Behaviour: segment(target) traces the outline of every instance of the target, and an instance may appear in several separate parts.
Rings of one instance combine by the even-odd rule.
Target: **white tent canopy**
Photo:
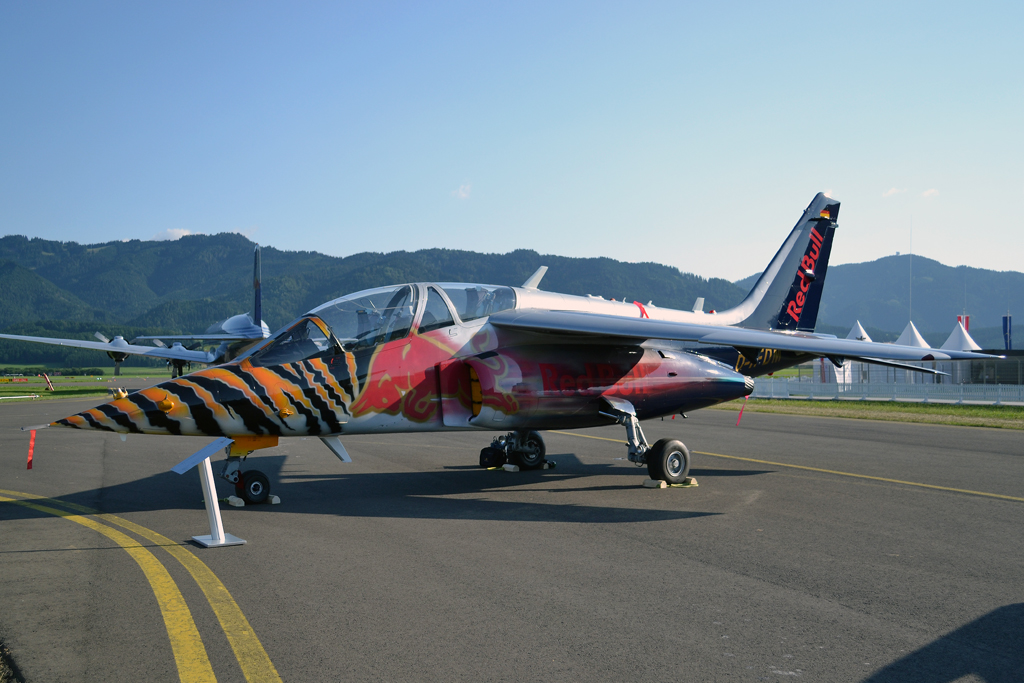
[[[863,341],[871,342],[872,340],[861,324],[858,319],[846,338],[847,339],[853,339]]]
[[[959,320],[950,335],[940,348],[943,350],[968,351],[976,351],[982,349],[970,336],[962,324]]]
[[[928,348],[929,345],[923,338],[911,320],[908,324],[898,339],[894,344],[905,346]]]

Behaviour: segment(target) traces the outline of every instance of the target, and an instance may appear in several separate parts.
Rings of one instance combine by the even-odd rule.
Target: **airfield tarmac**
[[[267,473],[283,504],[223,509],[225,529],[249,542],[241,547],[202,550],[187,540],[208,530],[197,474],[172,474],[168,469],[209,439],[109,435],[52,428],[38,432],[33,471],[24,470],[29,436],[16,427],[50,421],[98,403],[96,399],[0,405],[0,488],[9,499],[32,493],[93,508],[116,517],[85,517],[90,528],[53,514],[63,506],[36,500],[37,508],[0,502],[0,633],[27,681],[177,680],[169,632],[182,643],[201,641],[212,672],[221,681],[262,680],[276,672],[285,680],[426,681],[748,681],[800,678],[817,681],[1024,681],[1024,581],[1024,448],[1018,431],[746,413],[702,411],[681,419],[643,423],[648,439],[679,437],[693,450],[697,488],[641,489],[647,472],[626,462],[622,427],[544,434],[555,470],[514,473],[481,470],[474,464],[490,433],[362,436],[343,439],[355,462],[342,464],[317,439],[287,440],[247,462]],[[179,561],[183,550],[213,571],[208,575]]]

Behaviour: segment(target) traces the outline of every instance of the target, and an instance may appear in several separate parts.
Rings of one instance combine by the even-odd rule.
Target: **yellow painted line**
[[[48,514],[54,515],[79,524],[106,536],[123,548],[139,565],[149,582],[159,605],[172,648],[180,680],[184,682],[201,681],[217,681],[205,649],[186,602],[166,568],[147,550],[135,540],[123,533],[88,518],[65,511],[21,500],[15,500],[0,496],[0,501],[8,502]]]
[[[1024,497],[1017,497],[1000,494],[935,485],[839,471],[770,461],[708,452],[693,451],[694,454],[704,455],[755,463],[850,477],[918,487],[1014,501],[1019,502],[1024,502]],[[602,440],[618,443],[627,444],[624,440],[561,431],[549,430],[553,433],[569,436]]]
[[[582,438],[586,438],[606,441],[624,444],[628,444],[628,441],[609,438],[563,431],[553,430],[547,430],[551,433]]]
[[[104,520],[129,530],[161,546],[186,568],[202,590],[226,635],[246,679],[250,683],[279,682],[281,678],[246,617],[225,586],[208,566],[182,545],[158,533],[112,514],[105,514],[89,508],[65,501],[37,496],[31,494],[0,490],[0,493],[47,501],[89,514],[95,514]]]

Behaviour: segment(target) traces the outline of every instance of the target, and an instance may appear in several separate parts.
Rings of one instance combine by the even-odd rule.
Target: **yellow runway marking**
[[[935,485],[839,471],[736,456],[707,452],[693,451],[697,454],[789,468],[863,479],[892,483],[916,487],[973,495],[1020,502],[1024,502],[1024,497],[1017,497],[1000,494]],[[552,433],[583,438],[588,438],[626,444],[624,440],[560,431],[550,430]]]
[[[170,641],[179,675],[180,681],[217,681],[200,636],[185,600],[165,567],[148,551],[135,540],[125,534],[88,518],[65,511],[21,500],[15,500],[0,496],[0,501],[8,502],[48,514],[54,515],[79,524],[106,536],[123,548],[139,565],[149,582],[159,605]]]
[[[105,514],[84,506],[57,499],[51,499],[24,493],[0,490],[1,493],[39,500],[61,505],[88,514],[93,514],[108,522],[122,527],[160,545],[186,568],[202,590],[226,635],[246,679],[250,683],[279,682],[281,678],[247,619],[224,585],[209,567],[183,546],[158,533],[112,514]]]

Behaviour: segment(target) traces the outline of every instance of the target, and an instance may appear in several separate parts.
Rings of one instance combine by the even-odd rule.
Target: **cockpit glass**
[[[253,353],[250,359],[254,366],[261,367],[288,364],[324,355],[332,355],[338,351],[338,345],[317,323],[314,318],[304,318],[272,339]]]
[[[454,305],[461,320],[465,322],[489,316],[500,311],[515,308],[516,300],[514,291],[510,287],[499,286],[453,283],[445,283],[440,285]]]
[[[408,335],[416,310],[418,289],[410,284],[361,292],[326,304],[312,311],[325,322],[346,351],[374,346],[378,344],[403,338]]]

